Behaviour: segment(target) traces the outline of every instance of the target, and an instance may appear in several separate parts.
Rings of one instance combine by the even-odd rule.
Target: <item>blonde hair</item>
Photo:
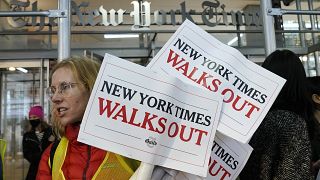
[[[86,89],[90,94],[92,90],[101,65],[98,61],[90,59],[86,57],[82,57],[74,56],[63,60],[54,66],[50,76],[51,78],[55,71],[61,68],[69,68],[72,72],[77,82],[83,84]],[[53,128],[57,138],[61,138],[65,133],[65,128],[56,117],[55,114],[54,109],[51,110],[52,116]]]

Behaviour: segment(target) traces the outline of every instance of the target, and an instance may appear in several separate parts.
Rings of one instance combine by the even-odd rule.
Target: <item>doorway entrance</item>
[[[4,165],[5,179],[24,179],[28,171],[29,163],[23,158],[22,143],[23,134],[26,132],[29,126],[28,117],[28,112],[31,106],[36,105],[43,105],[45,112],[45,117],[48,117],[48,101],[45,100],[45,88],[48,87],[48,70],[49,60],[39,59],[37,60],[21,60],[15,61],[11,60],[7,62],[5,61],[1,61],[0,66],[0,90],[1,96],[0,115],[0,138],[6,140],[6,149],[4,161]]]

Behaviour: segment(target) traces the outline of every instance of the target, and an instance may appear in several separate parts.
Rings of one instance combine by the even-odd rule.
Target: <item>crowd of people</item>
[[[24,156],[31,164],[26,179],[36,179],[40,180],[53,179],[129,179],[140,165],[139,161],[121,156],[77,141],[81,121],[83,116],[100,67],[100,62],[82,57],[71,57],[60,62],[52,69],[50,81],[50,85],[46,91],[51,103],[51,116],[52,128],[45,123],[43,110],[41,106],[34,106],[30,109],[29,116],[30,130],[23,135],[23,150]],[[302,63],[296,54],[288,50],[276,50],[268,56],[261,66],[285,79],[286,83],[266,116],[252,137],[249,143],[254,150],[238,178],[242,180],[251,179],[257,180],[262,179],[293,179],[310,180],[315,179],[319,171],[320,161],[320,77],[307,77]],[[166,171],[162,171],[161,178],[170,179],[170,175],[165,175]],[[106,164],[112,164],[112,167],[107,167]],[[155,168],[159,177],[159,169]],[[153,177],[152,179],[164,179]]]

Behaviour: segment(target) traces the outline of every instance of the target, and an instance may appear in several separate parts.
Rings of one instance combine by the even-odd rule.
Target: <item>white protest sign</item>
[[[243,144],[229,137],[217,132],[215,138],[212,148],[212,151],[209,163],[208,173],[206,178],[200,177],[189,173],[181,172],[176,173],[174,177],[175,180],[187,180],[192,179],[197,180],[195,179],[204,180],[217,180],[215,179],[224,180],[235,180],[238,176],[245,165],[253,149],[247,144]],[[175,173],[170,173],[173,174]]]
[[[284,84],[285,80],[248,60],[237,50],[222,43],[199,27],[188,20],[186,20],[177,30],[152,60],[147,67],[157,72],[170,75],[208,90],[218,96],[224,96],[223,100],[222,115],[218,127],[218,131],[239,141],[244,143],[249,140],[262,121]]]
[[[212,149],[212,152],[209,163],[208,175],[206,180],[222,179],[229,180],[233,180],[237,178],[241,171],[244,167],[253,149],[250,145],[246,144],[239,143],[239,142],[229,137],[217,132],[215,138]]]
[[[221,96],[215,96],[209,92],[183,82],[176,78],[157,74],[147,68],[119,58],[106,54],[89,100],[81,125],[78,141],[122,155],[148,163],[162,166],[203,176],[207,176],[208,165],[212,146],[222,106],[222,100]]]

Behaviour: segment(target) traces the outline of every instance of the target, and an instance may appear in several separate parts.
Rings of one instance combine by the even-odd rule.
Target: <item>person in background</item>
[[[0,180],[3,180],[5,175],[4,174],[4,165],[5,167],[4,161],[6,149],[6,144],[7,144],[6,140],[2,139],[0,139]]]
[[[32,106],[29,112],[29,122],[31,126],[31,129],[23,135],[23,155],[26,160],[30,163],[29,169],[26,178],[28,180],[35,180],[38,169],[38,166],[43,152],[50,144],[50,143],[54,141],[54,137],[52,135],[52,130],[49,126],[44,120],[44,115],[43,108],[40,106]]]
[[[313,156],[312,157],[312,168],[314,175],[317,175],[319,171],[320,167],[320,76],[316,76],[312,77],[308,77],[309,89],[313,104],[313,113],[315,120],[314,133],[312,141]]]
[[[47,94],[52,104],[52,115],[54,127],[60,139],[58,143],[54,143],[47,148],[43,154],[38,170],[37,179],[41,180],[58,179],[129,179],[138,167],[140,162],[85,144],[77,141],[79,131],[81,122],[92,90],[100,67],[100,63],[83,57],[72,57],[58,63],[52,70],[51,75],[51,85],[47,90]]]
[[[307,94],[307,80],[304,68],[298,56],[294,53],[288,50],[276,50],[268,56],[261,66],[287,80],[285,84],[266,116],[252,137],[249,143],[254,150],[240,175],[240,180],[278,179],[303,180],[314,179],[311,170],[311,144],[310,139],[312,136],[313,118],[311,118],[312,104]]]
[[[3,162],[3,158],[0,154],[0,180],[3,180],[4,176],[4,172],[3,169],[4,171],[4,166],[2,162]]]

